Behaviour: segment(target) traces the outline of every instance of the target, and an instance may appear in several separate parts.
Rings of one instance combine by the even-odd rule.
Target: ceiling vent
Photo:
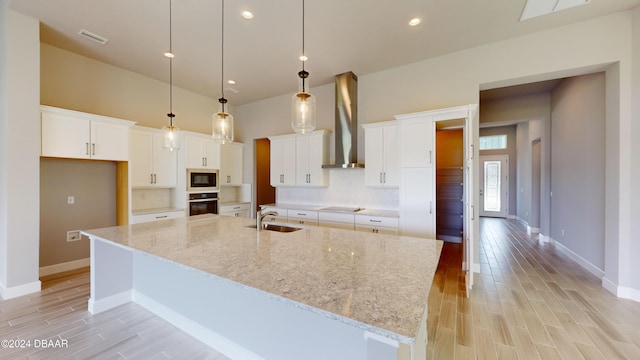
[[[523,11],[520,20],[521,21],[553,13],[559,11],[578,6],[588,4],[591,0],[527,0]]]
[[[84,29],[81,29],[78,33],[79,35],[84,37],[85,38],[93,41],[98,43],[102,45],[105,45],[109,40],[109,39],[91,32]]]

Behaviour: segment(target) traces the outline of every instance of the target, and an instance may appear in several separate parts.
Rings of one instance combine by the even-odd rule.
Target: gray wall
[[[40,267],[68,262],[89,257],[89,241],[85,236],[81,241],[66,242],[67,231],[97,228],[116,225],[116,167],[114,162],[70,160],[62,159],[41,159],[40,164]],[[75,204],[71,205],[67,204],[67,196],[75,196]]]
[[[600,269],[604,269],[605,181],[605,77],[604,72],[564,79],[551,93],[551,146],[552,150],[551,181],[553,195],[551,199],[551,237],[562,244]]]
[[[517,152],[516,129],[516,125],[505,126],[481,128],[478,135],[482,136],[500,135],[507,134],[507,149],[501,150],[480,150],[480,156],[489,155],[509,155],[509,204],[508,215],[515,216],[517,209],[517,198],[516,194],[517,184],[517,171],[518,161]]]

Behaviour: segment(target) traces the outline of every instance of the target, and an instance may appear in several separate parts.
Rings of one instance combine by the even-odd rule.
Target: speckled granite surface
[[[308,226],[297,232],[283,233],[264,230],[259,232],[246,226],[254,224],[251,219],[206,215],[194,217],[82,231],[87,234],[182,264],[324,311],[331,316],[361,323],[363,328],[374,327],[400,340],[411,340],[415,337],[428,300],[428,296],[442,247],[441,241]]]

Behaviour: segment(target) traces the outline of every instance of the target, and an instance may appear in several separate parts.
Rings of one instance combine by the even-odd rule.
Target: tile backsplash
[[[399,191],[397,188],[393,189],[383,189],[367,187],[364,184],[364,169],[330,169],[330,187],[315,187],[311,188],[295,187],[279,187],[277,190],[277,203],[314,205],[323,206],[346,206],[361,207],[371,209],[399,210]]]
[[[171,207],[171,189],[132,189],[132,208],[133,212],[141,210]]]

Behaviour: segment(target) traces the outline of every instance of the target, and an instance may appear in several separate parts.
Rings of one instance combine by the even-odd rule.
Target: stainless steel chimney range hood
[[[343,169],[364,168],[364,164],[357,163],[357,141],[358,137],[357,104],[358,99],[357,84],[357,76],[352,72],[347,72],[335,76],[335,163],[330,165],[322,165],[323,168]]]

